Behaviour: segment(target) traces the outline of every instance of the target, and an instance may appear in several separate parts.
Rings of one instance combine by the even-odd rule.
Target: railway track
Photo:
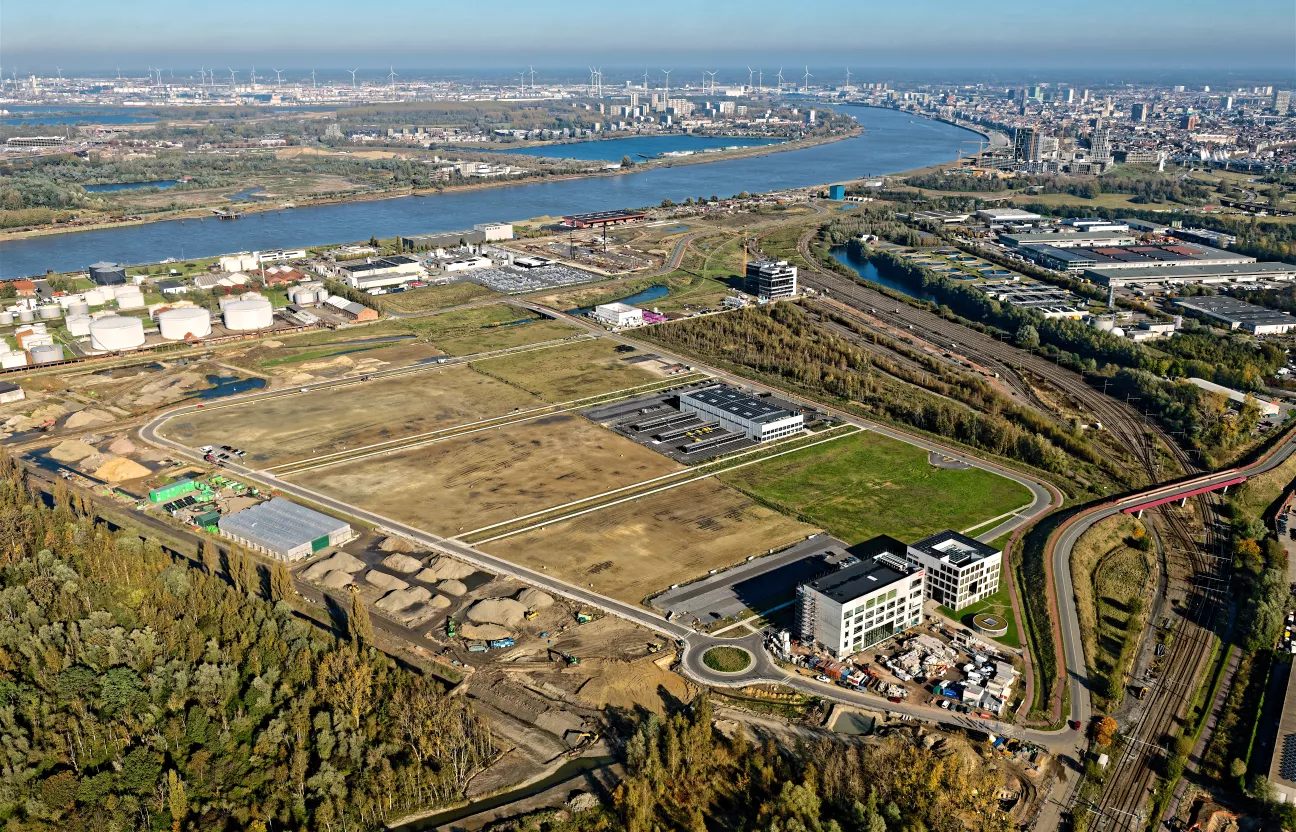
[[[1176,558],[1169,559],[1173,569],[1178,559],[1179,583],[1186,591],[1186,603],[1158,678],[1151,688],[1149,702],[1137,722],[1128,729],[1126,742],[1108,772],[1104,789],[1097,803],[1092,805],[1093,821],[1090,828],[1100,832],[1141,832],[1146,826],[1145,806],[1157,776],[1155,764],[1171,757],[1175,740],[1174,726],[1182,720],[1206,668],[1221,612],[1225,610],[1228,590],[1228,560],[1222,557],[1224,541],[1209,518],[1218,496],[1201,494],[1196,500],[1206,527],[1205,541],[1197,542],[1187,519],[1174,508],[1157,509],[1168,540],[1177,546]]]

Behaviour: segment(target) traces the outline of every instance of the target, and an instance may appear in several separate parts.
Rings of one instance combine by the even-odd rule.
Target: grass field
[[[633,604],[674,584],[785,546],[818,530],[757,503],[712,477],[640,499],[602,509],[520,535],[484,545],[486,551],[531,568],[545,567],[547,572],[575,584],[591,587],[598,592]]]
[[[972,619],[978,614],[989,613],[1001,616],[1007,620],[1008,626],[1005,636],[991,639],[1012,648],[1021,648],[1021,642],[1011,600],[1006,587],[1002,587],[998,592],[976,603],[956,612],[944,606],[939,607],[940,612],[947,617],[960,622],[970,630],[972,629]]]
[[[468,366],[456,365],[366,382],[285,395],[245,404],[213,407],[180,416],[167,423],[163,432],[167,437],[194,447],[210,444],[229,444],[249,452],[245,461],[254,467],[264,467],[488,418],[539,403],[526,392],[475,372]]]
[[[448,439],[399,452],[306,471],[292,477],[293,481],[389,517],[438,534],[453,535],[679,470],[680,466],[665,457],[573,414],[559,414]]]
[[[674,311],[685,311],[716,308],[731,291],[727,285],[719,280],[682,272],[675,272],[667,276],[620,282],[614,285],[599,285],[552,294],[538,299],[544,305],[563,310],[588,307],[618,300],[638,293],[653,286],[666,286],[668,294],[660,298],[638,305],[645,308],[656,308],[663,312]]]
[[[645,384],[661,379],[647,371],[627,363],[622,359],[637,357],[641,352],[618,353],[614,342],[604,339],[573,343],[544,350],[475,361],[472,365],[482,372],[522,388],[545,400],[553,402],[567,401]]]
[[[911,542],[943,529],[961,530],[1029,503],[1030,493],[1015,482],[981,469],[949,470],[929,465],[926,451],[869,431],[721,475],[722,479],[789,514],[799,515],[852,545],[883,533]]]
[[[581,333],[579,328],[543,317],[525,308],[501,303],[432,315],[417,320],[417,334],[447,354],[457,356],[468,355],[569,337]]]
[[[430,286],[387,295],[381,298],[381,303],[384,309],[391,312],[408,313],[432,311],[488,298],[501,297],[499,293],[479,284],[467,281],[437,286]]]

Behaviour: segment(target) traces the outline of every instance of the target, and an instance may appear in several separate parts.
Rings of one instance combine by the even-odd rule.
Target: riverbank
[[[55,235],[140,226],[163,221],[214,220],[233,223],[240,220],[221,220],[212,213],[214,209],[235,211],[242,217],[264,213],[340,204],[486,190],[540,183],[625,176],[666,168],[751,158],[824,145],[856,137],[863,133],[862,126],[848,132],[766,145],[755,145],[721,152],[643,161],[628,169],[594,171],[546,176],[530,176],[438,188],[358,192],[350,195],[308,200],[294,200],[289,204],[272,199],[242,204],[225,201],[176,211],[164,211],[135,218],[78,225],[46,226],[0,232],[0,242]]]

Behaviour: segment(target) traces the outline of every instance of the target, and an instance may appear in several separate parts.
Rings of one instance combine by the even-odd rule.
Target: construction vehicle
[[[537,610],[532,609],[525,612],[524,617],[529,620],[538,617],[539,613]]]
[[[578,624],[582,624],[587,623],[593,620],[593,615],[585,611],[579,611],[576,615],[576,620]]]
[[[569,667],[574,667],[580,665],[581,661],[579,657],[552,647],[549,652],[552,659],[555,656]]]
[[[489,648],[494,649],[501,649],[515,646],[515,640],[511,637],[490,640],[488,643]]]
[[[471,653],[485,653],[490,649],[487,644],[477,643],[469,644],[467,649]]]
[[[453,638],[457,636],[457,623],[454,617],[450,616],[447,620],[445,625],[446,637]]]

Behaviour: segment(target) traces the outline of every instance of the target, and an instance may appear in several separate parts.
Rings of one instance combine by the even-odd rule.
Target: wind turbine
[[[389,75],[388,73],[389,82],[394,100],[396,97],[395,79],[398,77],[394,70],[394,66],[389,66]]]
[[[643,74],[643,88],[646,94],[648,90],[649,78],[649,73],[646,68]]]
[[[281,70],[273,69],[276,75],[276,87],[281,86]]]
[[[250,76],[250,85],[252,90],[255,91],[256,87],[256,83],[255,66],[253,65],[251,69]]]
[[[782,70],[782,67],[780,67],[777,74],[777,79],[778,89],[781,93],[784,82]]]
[[[758,89],[763,93],[763,69],[758,69],[757,72],[758,85]]]
[[[352,84],[354,90],[356,86],[356,73],[359,68],[348,71],[352,76]],[[312,76],[314,79],[314,71],[312,71]]]
[[[533,65],[530,65],[529,67],[531,90],[533,93],[535,89],[534,80],[535,73]]]
[[[235,92],[237,91],[236,78],[236,71],[233,70],[232,67],[226,67],[229,69],[231,77],[231,90]]]
[[[669,98],[669,79],[670,75],[673,70],[662,70],[665,76],[664,98]]]
[[[63,79],[61,72],[61,67],[56,66],[56,70],[58,77],[58,78],[61,82]]]
[[[715,77],[718,71],[705,71],[704,74],[711,76],[710,81],[710,94],[714,95],[715,91]]]
[[[752,88],[754,75],[755,73],[752,67],[748,66],[749,78],[748,89]]]
[[[850,85],[850,79],[851,73],[848,65],[846,68],[846,86],[849,87]]]
[[[808,91],[809,85],[809,78],[815,77],[808,72],[808,64],[805,68],[805,72],[803,78],[803,92]]]
[[[312,85],[312,89],[316,89],[316,74],[314,69],[312,69],[311,73]]]
[[[526,71],[522,71],[519,75],[519,82],[521,90],[525,91],[526,85]]]

